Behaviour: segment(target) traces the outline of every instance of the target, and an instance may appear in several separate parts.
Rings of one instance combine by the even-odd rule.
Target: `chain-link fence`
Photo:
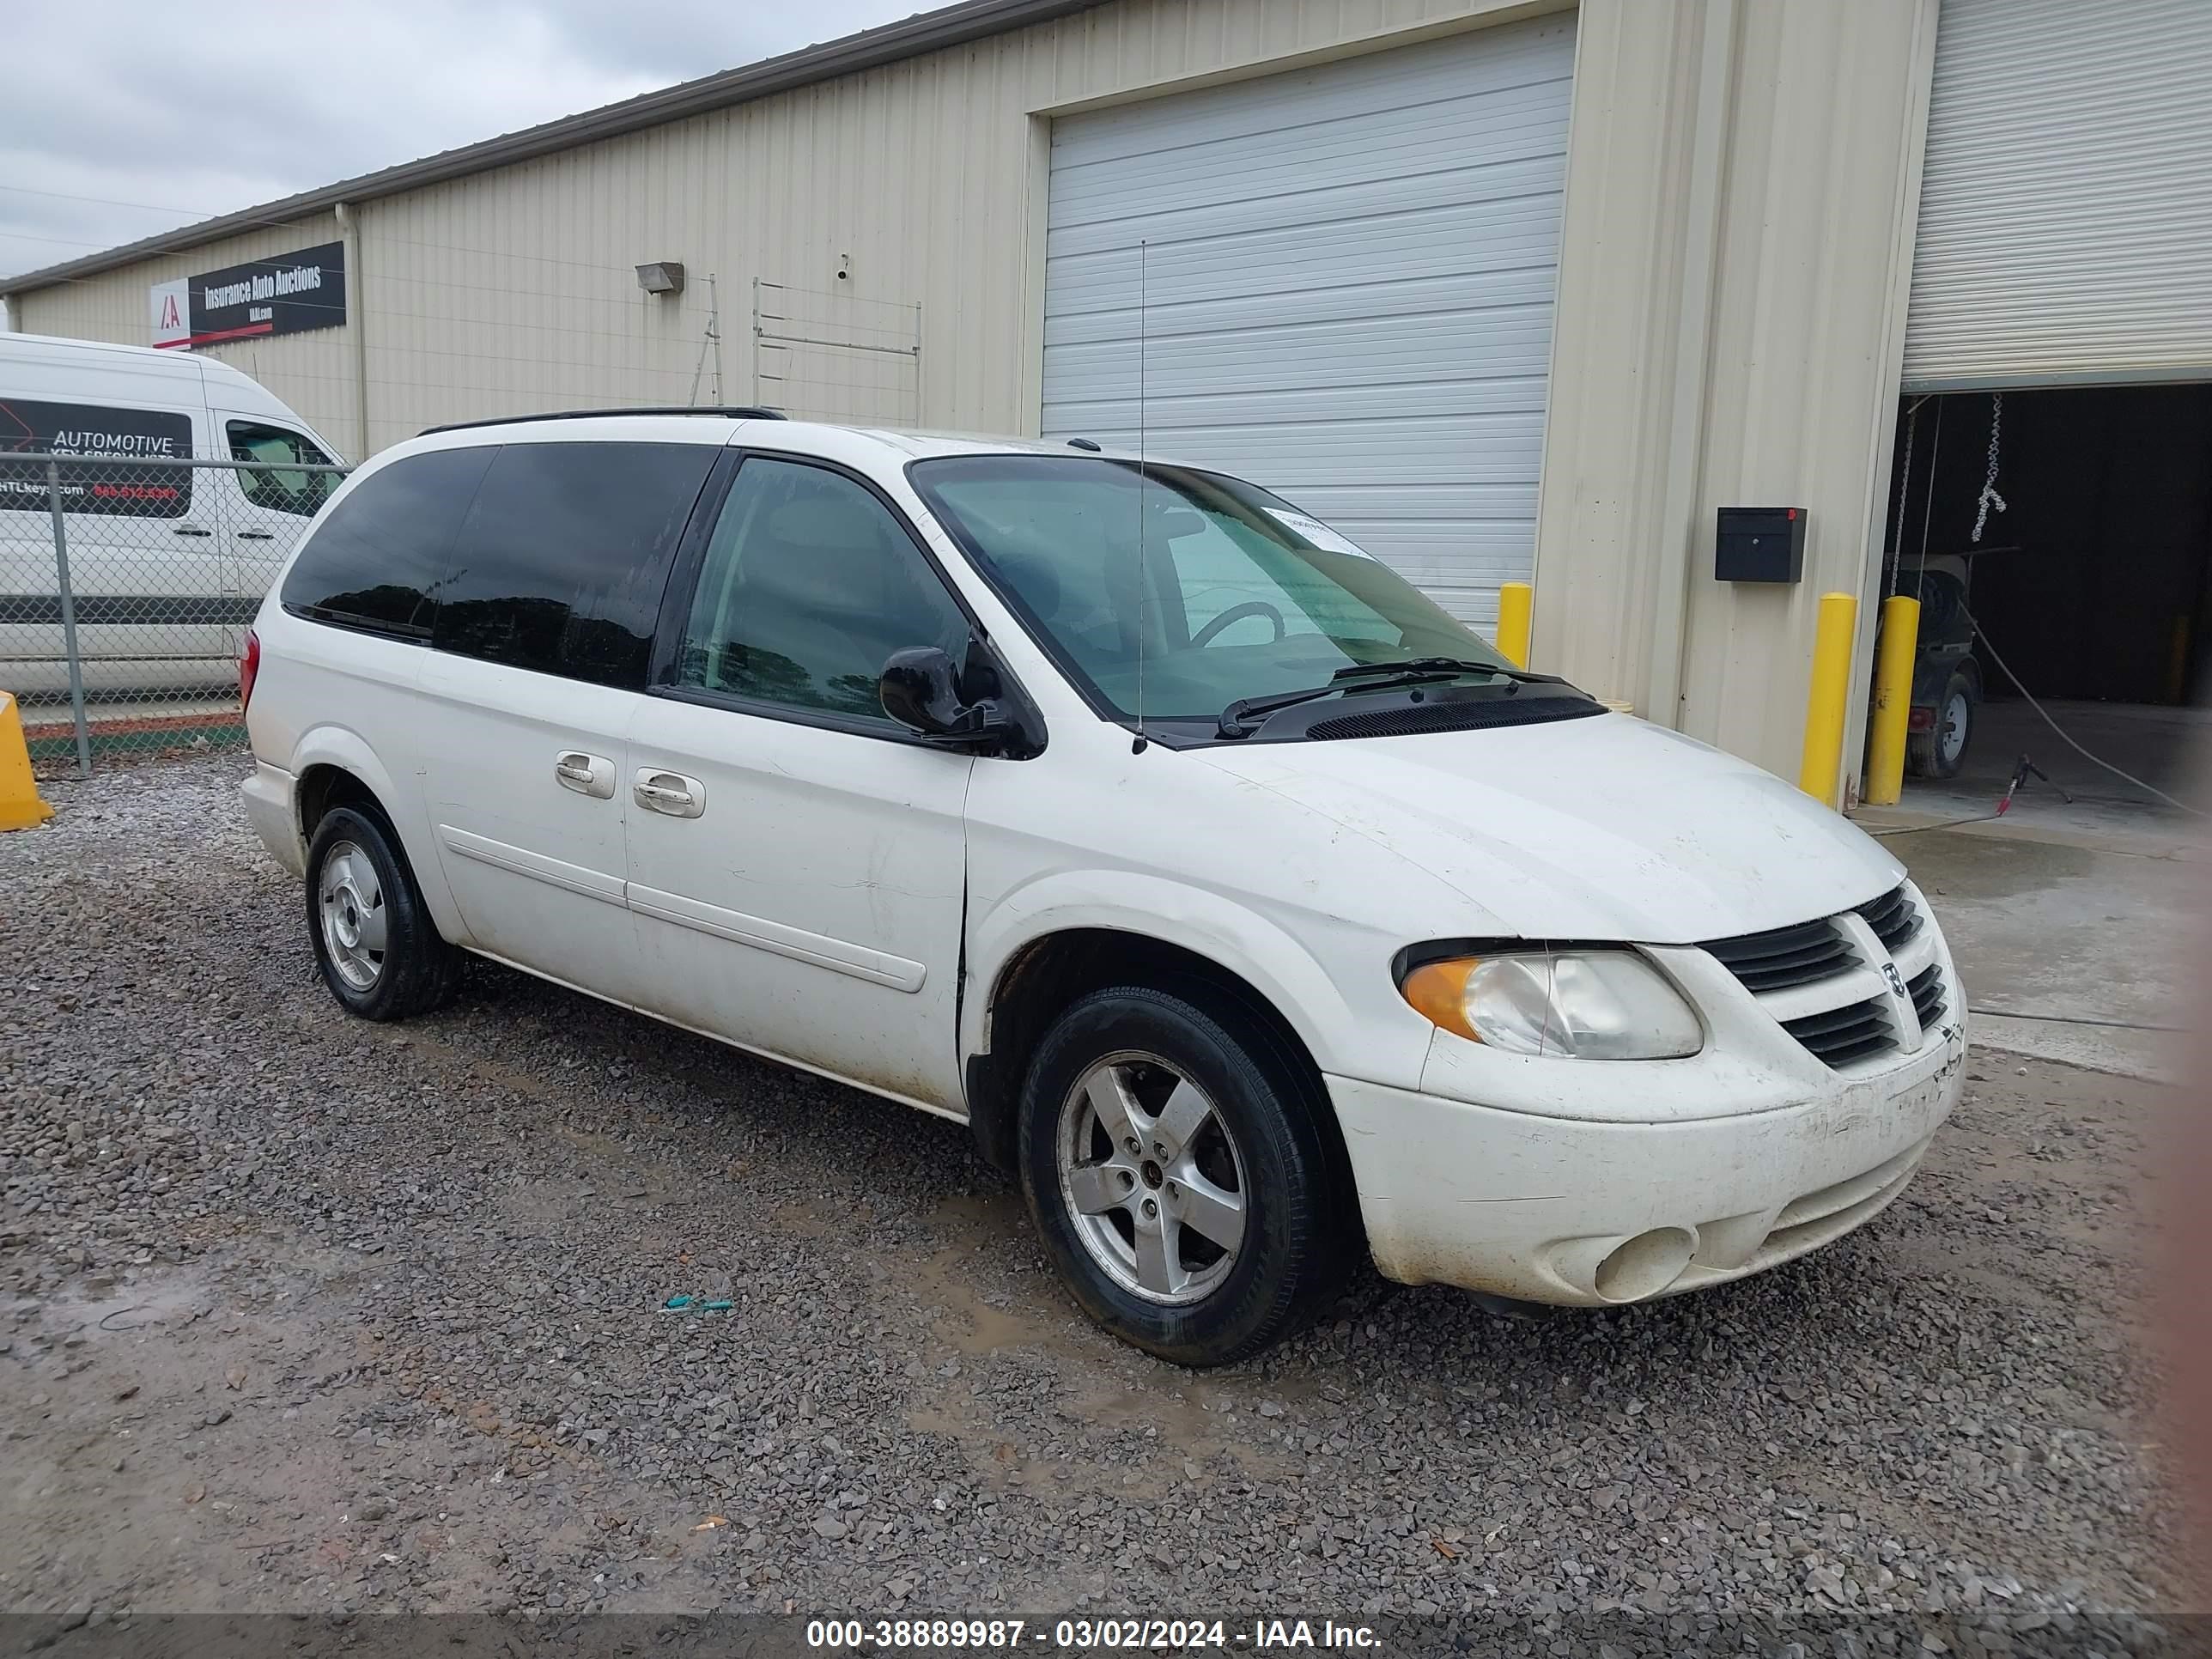
[[[288,554],[343,475],[343,468],[280,459],[135,458],[16,451],[0,452],[0,690],[15,694],[35,766],[88,772],[95,757],[237,745],[244,743],[237,662],[247,628]]]

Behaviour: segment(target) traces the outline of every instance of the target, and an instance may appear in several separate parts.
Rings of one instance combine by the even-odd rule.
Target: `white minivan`
[[[1389,1277],[1556,1304],[1628,1304],[1759,1272],[1837,1239],[1898,1196],[1960,1094],[1965,1002],[1937,921],[1894,859],[1845,820],[1755,768],[1516,667],[1346,537],[1263,489],[1211,471],[1073,446],[854,430],[720,411],[550,417],[437,431],[385,452],[344,483],[259,612],[242,668],[255,769],[242,793],[258,835],[304,881],[304,915],[324,978],[343,1008],[376,1020],[422,1012],[449,995],[468,951],[968,1125],[984,1157],[1018,1175],[1036,1223],[1081,1305],[1109,1331],[1173,1361],[1215,1365],[1263,1349],[1323,1307],[1364,1252]]]
[[[337,479],[327,472],[167,468],[149,462],[193,458],[333,465],[337,452],[289,408],[238,368],[192,353],[0,332],[0,688],[25,697],[55,695],[69,684],[46,463],[58,456],[71,590],[84,684],[92,691],[228,686],[244,632],[277,571]]]

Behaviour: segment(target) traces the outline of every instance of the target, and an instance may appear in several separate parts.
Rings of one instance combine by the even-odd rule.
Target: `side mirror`
[[[963,700],[959,685],[959,672],[950,655],[939,647],[917,647],[896,651],[887,659],[878,682],[878,697],[883,708],[894,720],[927,738],[963,746],[1001,747],[1013,752],[1028,752],[1035,747],[1018,715],[998,696],[971,702]]]
[[[879,678],[879,700],[886,714],[905,726],[930,738],[953,738],[969,735],[975,711],[962,701],[957,689],[957,672],[949,654],[939,647],[920,647],[898,650],[886,660]]]

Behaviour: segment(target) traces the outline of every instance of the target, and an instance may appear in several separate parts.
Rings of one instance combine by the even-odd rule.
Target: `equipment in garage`
[[[1907,398],[1901,413],[1883,591],[1917,598],[1922,605],[1905,757],[1911,775],[1995,795],[2019,774],[2014,760],[2029,749],[2058,787],[2107,804],[2191,794],[2189,747],[2201,723],[2179,711],[2194,701],[2212,614],[2212,384],[2201,383],[1972,391]]]
[[[1905,751],[1906,771],[1916,778],[1950,779],[1958,775],[1965,763],[1984,690],[1984,671],[1973,651],[1977,627],[1967,603],[1974,563],[1980,555],[2019,550],[1982,544],[1992,514],[2009,511],[1996,486],[2002,464],[2002,393],[1989,398],[1989,440],[1979,491],[1972,501],[1972,526],[1958,544],[1941,552],[1931,550],[1929,537],[1934,524],[1944,403],[1940,401],[1923,484],[1919,542],[1915,547],[1907,540],[1904,514],[1911,495],[1920,412],[1930,398],[1911,400],[1901,425],[1898,509],[1889,528],[1891,592],[1908,595],[1920,603]]]
[[[1906,750],[1907,771],[1915,777],[1948,779],[1959,775],[1973,735],[1975,712],[1984,697],[1984,671],[1974,653],[1975,629],[1967,603],[1973,555],[2018,550],[1990,548],[1906,558],[1900,564],[1898,590],[1918,599],[1921,605]]]

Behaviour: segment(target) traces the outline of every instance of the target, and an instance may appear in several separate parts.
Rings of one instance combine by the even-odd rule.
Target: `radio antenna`
[[[1145,514],[1146,476],[1146,377],[1148,240],[1139,239],[1137,389],[1138,392],[1138,489],[1136,495],[1139,594],[1136,621],[1138,629],[1135,702],[1136,732],[1131,753],[1141,754],[1149,744],[1144,721],[1145,660],[1148,613],[1153,595],[1149,580]]]

